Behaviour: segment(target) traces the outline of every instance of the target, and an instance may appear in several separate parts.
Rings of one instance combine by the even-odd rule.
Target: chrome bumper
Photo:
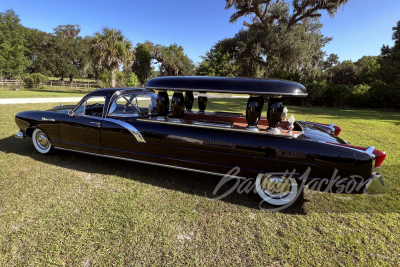
[[[20,130],[20,132],[19,130],[15,136],[16,138],[21,139],[25,138],[27,135]]]
[[[375,173],[377,174],[373,174],[371,178],[366,185],[365,189],[365,193],[366,195],[375,197],[377,196],[381,196],[387,193],[387,191],[388,191],[385,183],[382,177],[379,173]]]

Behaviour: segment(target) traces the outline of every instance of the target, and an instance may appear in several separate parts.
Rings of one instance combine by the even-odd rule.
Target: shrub
[[[362,84],[355,86],[350,89],[351,91],[351,101],[350,106],[355,107],[367,107],[369,103],[370,95],[370,86],[365,84]]]
[[[101,88],[106,88],[111,87],[111,73],[108,69],[104,69],[102,73],[99,75],[100,85]]]
[[[135,73],[131,73],[129,77],[126,82],[126,85],[129,87],[136,87],[138,83],[138,78]]]
[[[31,88],[36,87],[38,87],[48,81],[48,77],[45,76],[39,73],[33,73],[23,79],[24,85]]]
[[[352,85],[347,85],[341,84],[337,85],[329,85],[325,92],[325,103],[326,103],[331,106],[346,106],[348,102],[349,104],[349,99],[351,95],[351,89]]]
[[[101,88],[106,88],[111,87],[111,73],[108,69],[104,69],[102,73],[99,75],[100,85]],[[124,72],[117,70],[115,70],[115,79],[116,87],[125,87],[126,85],[125,76],[126,76]]]

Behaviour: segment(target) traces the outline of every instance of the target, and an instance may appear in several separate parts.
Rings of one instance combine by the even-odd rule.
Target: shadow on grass
[[[9,154],[15,154],[32,158],[32,159],[59,167],[89,173],[95,173],[103,175],[114,175],[121,178],[134,180],[154,186],[171,190],[179,191],[188,194],[192,194],[204,197],[205,201],[212,201],[205,199],[217,197],[213,193],[214,189],[220,181],[220,177],[210,175],[202,174],[156,166],[106,158],[71,152],[56,150],[55,155],[42,155],[36,152],[31,142],[31,138],[27,138],[22,140],[16,140],[14,135],[0,140],[0,151]],[[396,212],[400,211],[395,207],[391,207],[380,200],[371,200],[366,203],[362,201],[344,201],[336,198],[331,194],[326,194],[329,198],[315,199],[308,201],[307,199],[301,198],[294,204],[288,208],[279,212],[284,214],[303,215],[317,213],[381,213]],[[220,200],[231,204],[243,206],[250,209],[259,210],[259,203],[251,193],[247,194],[246,193],[240,194],[235,191],[233,193]],[[220,189],[228,191],[231,187],[231,184],[227,184]],[[379,205],[384,205],[385,209],[380,208]],[[263,209],[269,207],[262,205]],[[222,194],[225,192],[217,192]]]

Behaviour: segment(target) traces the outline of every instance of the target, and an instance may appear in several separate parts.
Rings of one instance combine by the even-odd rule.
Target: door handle
[[[101,124],[100,122],[91,122],[89,123],[94,124],[98,126],[99,128]]]

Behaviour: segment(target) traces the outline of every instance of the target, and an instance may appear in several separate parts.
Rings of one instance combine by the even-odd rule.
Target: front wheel
[[[54,150],[47,136],[41,129],[37,128],[38,129],[35,129],[32,135],[32,139],[34,146],[39,153],[44,154],[51,154]]]
[[[287,207],[291,205],[302,196],[303,188],[299,184],[295,178],[290,177],[273,175],[263,174],[259,174],[256,179],[255,185],[256,189],[256,196],[261,200],[267,203],[272,206],[279,207],[287,206]]]

